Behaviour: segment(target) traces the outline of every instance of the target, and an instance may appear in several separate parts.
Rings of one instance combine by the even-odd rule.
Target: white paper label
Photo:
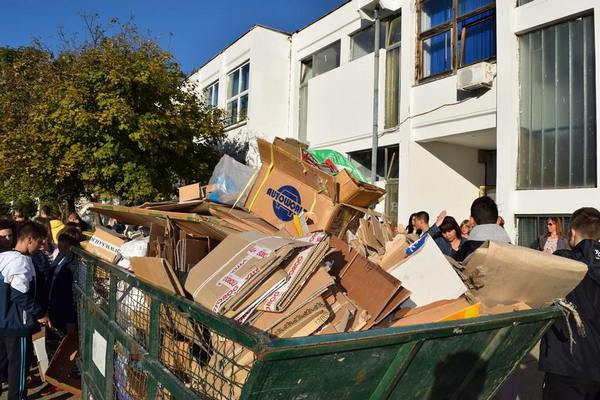
[[[106,377],[105,373],[106,367],[107,342],[105,338],[95,330],[93,334],[92,347],[92,358],[93,362],[104,377]]]

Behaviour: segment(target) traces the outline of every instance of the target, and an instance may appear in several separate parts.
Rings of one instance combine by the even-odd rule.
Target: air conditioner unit
[[[495,74],[495,69],[493,64],[486,62],[482,62],[462,68],[457,71],[457,90],[470,91],[485,88],[490,88],[492,87]]]

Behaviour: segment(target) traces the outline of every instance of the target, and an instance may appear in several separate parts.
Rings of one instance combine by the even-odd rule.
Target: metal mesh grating
[[[110,291],[110,276],[109,272],[103,269],[99,266],[95,265],[93,269],[93,279],[92,283],[93,289],[93,299],[94,303],[100,307],[105,313],[108,313],[108,303]]]
[[[193,391],[199,394],[207,395],[217,400],[238,398],[241,392],[255,358],[253,352],[220,335],[178,311],[174,307],[162,304],[161,309],[161,327],[160,360],[162,364],[181,380]]]
[[[149,339],[148,333],[149,329],[150,311],[149,300],[145,293],[123,281],[118,281],[116,298],[117,309],[116,318],[117,322],[129,336],[146,349],[148,349]]]
[[[119,400],[139,400],[147,398],[146,393],[147,372],[144,371],[138,357],[134,354],[130,353],[119,341],[115,341],[114,371],[114,384],[115,398]]]

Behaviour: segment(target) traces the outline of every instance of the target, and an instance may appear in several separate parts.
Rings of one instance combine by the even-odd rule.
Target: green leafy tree
[[[110,36],[94,24],[89,40],[78,46],[68,45],[56,56],[41,46],[0,50],[0,199],[14,200],[35,197],[65,201],[72,207],[75,199],[81,196],[92,198],[115,197],[128,204],[166,199],[173,193],[175,185],[192,181],[207,181],[220,155],[217,149],[223,140],[221,117],[218,110],[209,109],[197,95],[196,89],[186,78],[170,53],[160,48],[154,40],[140,35],[133,25],[120,25],[118,31]]]

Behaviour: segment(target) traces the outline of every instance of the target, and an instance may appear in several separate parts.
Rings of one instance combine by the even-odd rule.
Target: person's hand
[[[40,325],[45,326],[51,327],[51,325],[47,315],[44,315],[44,316],[40,318],[37,320]]]
[[[440,226],[447,215],[447,214],[446,210],[442,210],[438,216],[435,224],[439,227]]]

